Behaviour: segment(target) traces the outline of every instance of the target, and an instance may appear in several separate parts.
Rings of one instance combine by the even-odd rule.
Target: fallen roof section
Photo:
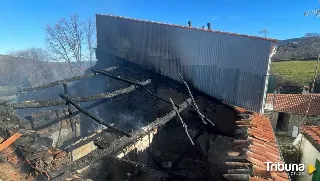
[[[114,156],[127,146],[134,143],[139,139],[141,139],[144,135],[148,135],[152,133],[153,132],[158,132],[156,131],[160,128],[159,127],[163,126],[174,117],[175,117],[177,113],[174,109],[166,115],[160,118],[159,118],[150,124],[145,127],[142,128],[131,134],[133,136],[131,137],[127,137],[125,136],[112,142],[107,149],[99,149],[92,152],[76,161],[72,162],[71,162],[60,169],[51,173],[51,177],[58,177],[58,176],[69,172],[73,172],[82,168],[84,168],[89,165],[106,156],[110,155]],[[179,105],[179,109],[178,112],[180,112],[184,110],[191,103],[191,99],[189,98],[184,102]]]
[[[169,121],[178,115],[180,119],[184,119],[186,115],[180,117],[179,113],[189,108],[186,114],[193,112],[193,116],[190,115],[189,120],[185,119],[189,123],[204,125],[208,134],[214,135],[214,137],[221,136],[229,137],[233,144],[226,160],[222,165],[230,167],[224,175],[224,177],[230,180],[288,180],[289,178],[287,174],[283,172],[267,172],[264,162],[268,160],[274,162],[281,162],[282,160],[278,145],[270,122],[267,118],[262,115],[239,108],[231,109],[224,104],[210,103],[204,98],[198,98],[197,103],[202,106],[199,108],[195,102],[190,90],[188,96],[175,94],[170,95],[173,99],[179,97],[179,105],[172,105],[158,94],[151,94],[141,85],[136,82],[128,81],[127,79],[99,71],[104,75],[120,81],[128,83],[143,89],[145,93],[162,101],[158,106],[164,101],[167,109],[164,109],[162,113],[152,118],[153,122],[148,122],[148,125],[139,127],[137,131],[132,131],[129,137],[125,136],[121,137],[110,133],[108,129],[88,135],[78,137],[74,140],[67,140],[70,144],[66,143],[61,146],[66,150],[52,148],[52,140],[46,140],[34,131],[26,130],[16,116],[14,118],[13,107],[0,107],[0,115],[10,115],[12,120],[0,117],[4,124],[0,124],[0,128],[4,130],[9,129],[14,132],[20,132],[23,136],[16,141],[25,150],[29,150],[25,157],[36,167],[38,173],[43,173],[51,179],[60,180],[66,180],[73,176],[80,177],[77,173],[89,167],[93,167],[105,159],[109,161],[105,164],[113,166],[113,163],[119,162],[123,162],[133,169],[144,164],[128,160],[124,160],[123,157],[128,155],[137,148],[135,146],[145,141],[147,146],[143,145],[145,150],[149,151],[150,137],[161,135],[158,132],[170,127],[167,125],[176,121]],[[159,143],[160,147],[174,147],[176,143],[179,151],[173,152],[177,158],[165,171],[160,164],[159,170],[163,174],[172,178],[177,177],[183,180],[187,180],[183,174],[175,172],[172,168],[186,164],[179,164],[183,158],[190,149],[181,150],[182,146],[190,147],[196,149],[195,146],[184,145],[185,143],[190,144],[190,140],[182,138],[187,136],[183,131],[189,132],[191,128],[196,135],[192,135],[194,144],[199,132],[204,128],[197,128],[190,126],[188,131],[186,126],[181,127],[180,121],[178,127],[174,127],[167,129],[164,135],[174,132],[164,139],[165,144]],[[58,114],[53,118],[58,120],[77,115],[77,112],[69,113],[66,109],[64,114]],[[235,134],[219,134],[219,125],[228,125],[228,129]],[[190,165],[199,168],[196,163],[203,163],[207,160],[199,159],[200,155],[197,153]],[[201,111],[217,119],[215,123],[209,124],[211,121],[203,114],[199,111]],[[94,141],[97,137],[101,137],[98,149],[92,147],[97,146]],[[133,173],[124,171],[120,169],[116,171],[122,174]],[[59,96],[67,98],[69,92],[65,91],[65,95],[62,94]],[[65,104],[71,104],[70,99],[66,99]],[[50,123],[45,122],[41,127],[46,126]],[[154,163],[153,156],[147,152]],[[210,167],[201,168],[202,170],[211,169]],[[80,153],[74,157],[73,152]],[[47,112],[50,116],[55,112]],[[237,124],[237,129],[234,133],[234,128]],[[156,171],[156,169],[150,167],[150,170]],[[114,168],[110,168],[108,171],[112,172]],[[78,109],[82,113],[87,112],[82,110]],[[205,141],[210,140],[209,135]],[[177,108],[172,111],[172,106]],[[199,121],[194,121],[196,116]],[[180,127],[181,133],[177,131]],[[169,91],[162,94],[169,94]],[[219,176],[223,177],[220,171]],[[47,120],[53,122],[51,118]],[[169,139],[174,141],[169,143]],[[227,151],[222,151],[222,155]],[[222,110],[231,110],[230,112]],[[223,144],[229,144],[224,141]],[[193,180],[190,176],[188,179]]]

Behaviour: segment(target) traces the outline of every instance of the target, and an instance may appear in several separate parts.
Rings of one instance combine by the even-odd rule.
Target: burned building
[[[19,93],[27,92],[29,100],[16,103],[1,103],[1,138],[0,153],[4,161],[14,167],[18,178],[30,180],[111,180],[115,181],[130,180],[255,180],[290,180],[286,172],[267,172],[265,161],[282,162],[282,158],[270,121],[262,115],[253,111],[260,111],[263,101],[273,40],[249,36],[156,23],[111,16],[97,15],[97,64],[87,70],[86,74],[36,87],[19,89]],[[32,98],[39,91],[50,91],[54,98],[42,97]],[[19,118],[13,109],[26,110],[19,113]],[[231,104],[247,108],[242,109]]]

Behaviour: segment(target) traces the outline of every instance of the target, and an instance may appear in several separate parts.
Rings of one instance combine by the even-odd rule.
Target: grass
[[[271,74],[277,75],[282,77],[286,80],[297,82],[300,86],[309,85],[309,84],[313,79],[316,63],[318,61],[284,61],[280,62],[272,62],[271,67]]]

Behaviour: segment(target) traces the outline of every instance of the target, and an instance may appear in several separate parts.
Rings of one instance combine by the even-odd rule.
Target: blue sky
[[[54,0],[50,1],[46,0],[0,0],[0,53],[7,53],[11,51],[32,47],[40,47],[45,48],[45,25],[52,24],[61,18],[68,17],[73,14],[78,14],[80,18],[85,19],[89,17],[94,17],[95,14],[111,14],[130,17],[134,18],[186,25],[189,20],[192,20],[194,26],[200,27],[208,22],[211,22],[212,29],[254,35],[258,35],[259,30],[266,28],[270,31],[268,37],[279,39],[284,39],[304,36],[303,35],[308,32],[315,32],[320,29],[320,18],[308,17],[303,16],[304,11],[320,8],[320,3],[316,0],[196,0],[163,0],[159,1],[145,0]]]

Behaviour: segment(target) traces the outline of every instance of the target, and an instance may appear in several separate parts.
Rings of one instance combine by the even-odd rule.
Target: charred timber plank
[[[2,91],[0,92],[0,96],[12,96],[19,93],[33,91],[40,90],[48,88],[62,84],[64,84],[70,82],[87,78],[91,77],[96,75],[98,73],[91,73],[89,74],[82,75],[80,76],[76,76],[69,78],[61,80],[60,80],[43,85],[35,87],[21,88],[17,88],[12,91]],[[118,67],[114,66],[112,67],[110,67],[103,70],[107,71],[110,71],[118,69]]]
[[[151,133],[155,131],[155,127],[156,128],[163,126],[178,114],[175,110],[173,110],[166,115],[160,118],[158,118],[154,121],[148,125],[138,130],[131,134],[133,136],[131,137],[122,137],[112,142],[110,146],[106,149],[98,149],[93,151],[84,157],[81,158],[64,166],[59,170],[57,171],[51,172],[50,176],[53,177],[57,176],[63,173],[72,172],[78,170],[87,166],[106,156],[111,155],[115,155],[120,150],[128,145],[128,144],[133,143],[143,136]],[[178,112],[181,112],[188,107],[188,106],[191,101],[191,99],[189,98],[181,104],[179,106]]]
[[[20,103],[14,103],[10,104],[10,108],[11,107],[14,109],[36,108],[49,107],[65,105],[65,100],[53,100],[45,101],[41,100],[39,101],[32,100],[28,101],[24,101]],[[79,102],[87,102],[103,99],[113,98],[113,97],[128,93],[136,89],[137,87],[134,85],[132,85],[128,87],[123,89],[120,89],[110,93],[103,93],[95,95],[89,96],[79,97],[73,98],[74,101]],[[139,82],[140,84],[145,85],[149,84],[151,81],[150,79],[145,81]]]
[[[109,129],[114,130],[112,131],[120,133],[129,137],[131,137],[131,135],[120,130],[106,123],[101,119],[95,116],[89,112],[80,107],[80,105],[75,102],[71,99],[62,94],[59,94],[60,97],[64,99],[69,103],[71,104],[81,112],[95,121],[100,124],[105,126]]]
[[[91,71],[94,73],[100,74],[114,79],[124,82],[138,86],[142,86],[140,87],[144,86],[138,83],[138,82],[123,78],[119,76],[111,74],[104,70],[100,70],[92,69]]]
[[[20,90],[20,92],[24,92],[38,90],[44,89],[59,85],[78,80],[91,77],[96,75],[96,73],[89,73],[91,74],[87,74],[80,76],[76,76],[62,80],[60,80],[47,84],[35,87],[28,88],[24,88]],[[110,67],[103,70],[105,71],[111,71],[116,69],[119,67],[114,67],[116,66],[112,67]]]
[[[19,133],[15,133],[15,134],[4,141],[0,144],[0,152],[7,148],[12,144],[19,138],[23,135]]]
[[[101,74],[102,75],[112,78],[116,80],[122,81],[123,82],[135,85],[141,87],[144,91],[146,93],[149,95],[154,97],[169,104],[171,104],[171,102],[160,97],[154,94],[142,85],[139,83],[138,82],[123,78],[122,77],[111,74],[103,70],[98,70],[92,69],[92,72]],[[177,107],[179,106],[177,105],[176,105]]]
[[[32,108],[36,108],[49,107],[65,105],[65,101],[61,100],[41,100],[39,101],[31,100],[29,101],[24,101],[20,103],[14,103],[10,104],[10,108],[11,107],[14,109],[19,109]]]

